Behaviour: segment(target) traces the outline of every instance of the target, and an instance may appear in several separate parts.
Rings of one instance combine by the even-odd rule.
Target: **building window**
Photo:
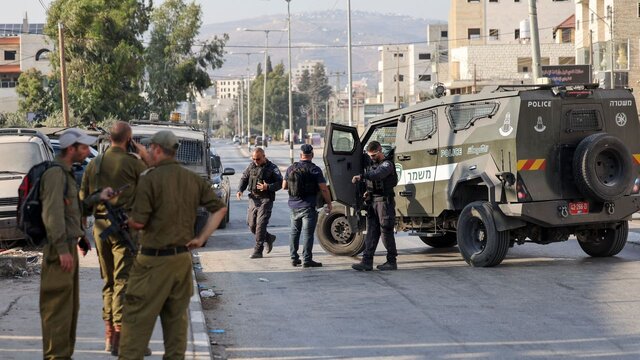
[[[638,1],[638,17],[640,17],[640,1]]]
[[[497,29],[490,29],[489,32],[489,38],[492,40],[499,40],[499,30]]]
[[[467,0],[468,3],[478,3],[481,1],[479,0]]]
[[[400,74],[399,77],[399,81],[402,82],[404,81],[404,75]],[[396,76],[394,73],[394,81],[396,80]]]
[[[514,32],[514,39],[520,39],[520,29],[515,29]]]
[[[419,81],[431,81],[431,76],[430,74],[426,74],[424,75],[419,75],[418,78]]]
[[[571,43],[572,39],[571,38],[571,29],[562,29],[562,43]]]
[[[530,58],[518,58],[518,72],[521,73],[527,73],[531,72],[532,66],[532,59]],[[550,64],[549,58],[548,57],[544,57],[542,58],[541,59],[541,66],[546,66]]]
[[[394,53],[394,57],[398,57],[403,58],[403,53]]]
[[[475,40],[480,39],[480,29],[478,28],[469,28],[468,31],[468,39],[471,40]]]
[[[445,31],[441,31],[440,34],[441,38],[448,38],[448,31],[444,30]],[[639,5],[640,7],[640,2]]]
[[[50,51],[47,49],[40,49],[36,54],[35,59],[36,61],[45,60],[49,60]]]
[[[489,2],[493,2],[497,3],[499,1],[497,0],[489,0]]]
[[[6,51],[5,49],[4,54],[4,60],[16,60],[16,57],[17,51]]]
[[[420,60],[430,60],[431,58],[431,54],[429,53],[419,53],[418,58]]]

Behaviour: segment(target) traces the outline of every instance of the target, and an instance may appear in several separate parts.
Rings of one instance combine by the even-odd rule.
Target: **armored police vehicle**
[[[638,166],[640,162],[640,128],[635,101],[630,91],[625,89],[606,90],[588,86],[567,88],[546,86],[497,86],[472,95],[459,95],[437,98],[375,118],[360,137],[355,128],[333,123],[327,129],[324,159],[333,198],[338,204],[330,214],[321,214],[317,229],[317,235],[323,248],[332,254],[355,255],[362,250],[365,225],[362,200],[363,189],[351,184],[351,177],[363,173],[363,149],[369,141],[378,140],[395,164],[399,183],[394,187],[396,229],[418,236],[431,247],[451,247],[457,245],[465,261],[472,266],[489,267],[501,263],[511,245],[532,242],[543,244],[564,241],[574,234],[582,248],[589,256],[600,257],[617,255],[625,246],[629,230],[628,221],[633,213],[640,209]]]

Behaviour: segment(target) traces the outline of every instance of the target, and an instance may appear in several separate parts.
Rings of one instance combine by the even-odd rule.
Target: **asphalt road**
[[[247,202],[231,199],[231,221],[227,229],[217,231],[206,247],[199,251],[202,273],[198,276],[201,286],[214,289],[218,296],[202,300],[216,356],[240,359],[276,358],[281,359],[597,359],[639,359],[640,353],[640,247],[630,243],[617,257],[601,259],[590,258],[582,252],[575,240],[549,245],[528,244],[511,248],[503,264],[494,268],[469,268],[455,249],[431,249],[418,239],[398,233],[399,271],[358,273],[349,267],[359,259],[333,256],[324,252],[316,242],[314,260],[323,262],[324,267],[312,269],[294,268],[290,265],[288,250],[289,213],[284,192],[279,192],[269,230],[277,236],[273,252],[262,259],[249,259],[254,241],[245,223]],[[225,167],[234,167],[237,173],[231,180],[234,194],[241,173],[250,160],[237,146],[218,140],[216,145]],[[267,150],[267,156],[283,168],[288,164],[289,154],[286,145],[272,144]],[[384,248],[380,244],[375,262],[384,262]],[[640,234],[634,231],[629,237],[637,241]]]

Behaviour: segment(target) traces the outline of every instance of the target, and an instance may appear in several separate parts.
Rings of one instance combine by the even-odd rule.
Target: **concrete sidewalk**
[[[0,278],[0,355],[1,360],[30,360],[42,357],[41,327],[39,312],[39,297],[40,277],[37,275],[13,278]],[[117,359],[104,351],[104,325],[101,315],[102,302],[101,297],[102,282],[100,275],[97,256],[94,248],[86,257],[80,259],[80,310],[74,359]],[[194,295],[191,300],[189,312],[189,330],[186,359],[191,360],[211,359],[211,351],[196,281],[194,276]],[[154,353],[145,359],[162,359],[164,351],[161,326],[158,319],[149,346]],[[194,256],[196,263],[198,258]]]

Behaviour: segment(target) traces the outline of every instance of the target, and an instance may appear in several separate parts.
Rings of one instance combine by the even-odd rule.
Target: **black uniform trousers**
[[[374,196],[367,209],[367,232],[365,238],[365,248],[362,261],[367,264],[372,264],[374,255],[380,238],[387,251],[387,262],[396,263],[397,251],[394,235],[395,213],[395,201],[392,196],[386,197]]]
[[[247,222],[251,231],[255,236],[256,243],[255,248],[257,250],[262,251],[264,243],[271,235],[267,231],[267,226],[271,216],[273,205],[273,201],[268,197],[260,197],[250,194],[249,197],[249,206],[247,214]]]

